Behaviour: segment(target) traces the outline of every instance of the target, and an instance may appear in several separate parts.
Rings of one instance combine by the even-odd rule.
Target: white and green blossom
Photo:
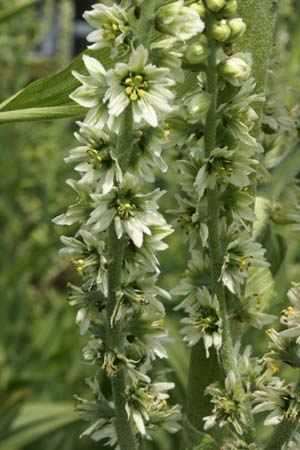
[[[225,387],[222,387],[217,384],[213,384],[207,387],[206,394],[212,397],[211,401],[213,405],[212,415],[204,417],[204,430],[207,430],[216,426],[222,427],[227,426],[233,427],[236,433],[243,435],[243,428],[246,424],[246,420],[240,403],[235,393],[235,388],[236,380],[234,372],[230,371],[225,380]]]
[[[198,288],[196,295],[196,302],[191,299],[185,300],[175,308],[177,309],[184,308],[185,312],[189,314],[189,316],[181,320],[184,325],[181,331],[184,336],[183,340],[187,342],[189,347],[198,343],[200,339],[203,339],[207,358],[209,357],[209,350],[213,345],[218,352],[222,345],[222,321],[220,317],[219,304],[216,296],[212,296],[207,287],[202,288]]]
[[[80,131],[75,133],[75,136],[81,145],[69,151],[69,156],[65,158],[65,163],[76,163],[75,170],[82,174],[80,183],[97,183],[99,188],[102,184],[102,192],[105,194],[111,190],[115,181],[119,183],[122,181],[123,177],[118,161],[115,149],[111,144],[109,140],[109,135],[100,128],[84,123],[77,122],[80,127]]]
[[[200,33],[204,30],[204,23],[201,19],[199,14],[193,9],[184,5],[184,0],[179,0],[168,4],[161,6],[156,13],[156,26],[160,32],[169,34],[178,38],[184,41],[187,40]]]
[[[157,202],[163,194],[159,189],[147,194],[141,194],[139,183],[133,176],[126,174],[123,181],[120,186],[113,189],[107,194],[91,194],[94,209],[91,213],[87,223],[94,232],[102,232],[107,230],[113,221],[118,239],[127,234],[137,247],[141,247],[143,243],[143,238],[144,234],[151,235],[151,226],[160,226],[165,224],[165,221],[158,211],[158,206]]]
[[[107,78],[108,88],[103,99],[108,105],[108,109],[110,117],[119,117],[130,104],[135,124],[146,123],[153,127],[157,127],[159,119],[172,111],[170,104],[173,102],[174,95],[170,88],[174,85],[174,81],[168,68],[159,68],[148,62],[149,54],[147,49],[140,45],[131,55],[128,64],[123,63],[119,63],[112,69],[108,71]]]
[[[87,40],[92,44],[88,47],[94,50],[100,48],[107,47],[112,48],[118,51],[130,33],[130,28],[126,11],[122,8],[115,4],[111,7],[98,3],[93,5],[91,11],[86,11],[83,16],[90,25],[96,29],[87,36]]]
[[[264,422],[265,425],[270,426],[277,425],[285,419],[288,419],[296,423],[299,419],[300,415],[300,408],[299,389],[294,383],[286,384],[278,378],[276,378],[262,390],[256,391],[253,393],[255,406],[253,410],[254,414],[259,412],[270,411]]]
[[[241,287],[244,283],[247,277],[248,267],[253,266],[264,267],[268,265],[263,258],[265,251],[260,244],[256,242],[245,233],[241,233],[239,237],[230,242],[227,246],[224,254],[221,274],[220,278],[229,291],[239,295],[241,291]]]

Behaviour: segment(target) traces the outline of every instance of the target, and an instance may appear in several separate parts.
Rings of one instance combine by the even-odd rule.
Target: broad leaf
[[[4,102],[0,106],[0,123],[37,120],[56,119],[66,117],[83,117],[85,113],[85,109],[78,106],[68,97],[80,84],[73,76],[71,72],[74,70],[87,74],[86,70],[81,57],[85,54],[90,55],[100,60],[103,65],[107,68],[111,67],[112,63],[110,57],[109,49],[102,49],[94,51],[87,50],[76,57],[70,65],[62,71],[54,75],[48,76],[39,80],[35,81],[15,95]]]
[[[8,432],[2,437],[0,445],[0,450],[18,450],[40,438],[44,435],[66,426],[79,420],[78,416],[74,413],[72,404],[52,403],[45,403],[43,404],[33,404],[25,405],[10,431]]]

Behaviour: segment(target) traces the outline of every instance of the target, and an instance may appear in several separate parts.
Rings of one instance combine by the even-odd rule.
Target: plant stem
[[[222,321],[222,347],[220,351],[222,364],[226,375],[229,371],[235,372],[236,382],[235,393],[240,402],[242,408],[246,419],[246,427],[244,439],[249,443],[256,442],[255,429],[254,421],[250,406],[245,394],[238,369],[234,358],[234,352],[229,320],[227,311],[225,290],[220,278],[222,263],[222,255],[220,243],[220,232],[219,228],[220,216],[220,211],[218,203],[218,193],[217,189],[207,191],[208,207],[208,220],[209,236],[208,240],[211,263],[211,269],[212,283],[219,302]],[[211,105],[207,115],[205,134],[205,153],[207,158],[215,148],[216,143],[217,121],[216,115],[218,91],[218,84],[216,64],[216,45],[214,40],[211,36],[210,30],[214,19],[209,13],[206,26],[210,51],[207,68],[207,90],[211,97]]]
[[[274,431],[269,442],[265,448],[265,450],[281,450],[283,445],[286,443],[289,443],[295,432],[297,427],[295,421],[285,419],[278,425],[277,426]]]
[[[199,440],[199,434],[203,429],[203,417],[209,415],[211,410],[211,403],[208,396],[205,397],[205,389],[211,382],[213,378],[214,381],[222,379],[222,375],[220,371],[219,363],[217,354],[214,349],[210,349],[210,358],[207,360],[205,348],[203,342],[200,342],[191,349],[189,368],[187,391],[187,397],[185,409],[186,419],[184,430],[184,442],[186,446],[194,446]]]
[[[252,71],[254,77],[256,81],[256,92],[261,93],[265,91],[271,50],[272,46],[279,2],[278,0],[239,0],[239,14],[243,19],[247,25],[247,30],[245,34],[238,43],[238,50],[246,52],[250,52],[253,60]],[[260,138],[260,132],[261,120],[263,109],[263,103],[259,101],[254,107],[259,116],[252,133],[256,138]]]
[[[122,352],[122,341],[118,324],[112,324],[111,320],[117,301],[116,295],[121,286],[121,279],[124,256],[124,248],[125,244],[124,239],[117,240],[116,232],[113,223],[109,230],[109,240],[108,244],[109,258],[108,277],[109,293],[106,308],[106,317],[107,321],[106,326],[107,340],[107,344],[110,349],[118,352]],[[125,370],[120,368],[111,379],[112,389],[115,408],[115,424],[118,438],[118,442],[121,450],[136,450],[137,447],[131,425],[125,408],[126,404],[125,387],[126,389]],[[124,115],[118,140],[117,149],[119,155],[122,172],[125,173],[127,168],[132,146],[130,142],[132,126],[132,112],[130,107]]]

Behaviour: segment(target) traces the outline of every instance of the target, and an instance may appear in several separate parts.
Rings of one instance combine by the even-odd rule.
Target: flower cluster
[[[86,363],[97,367],[96,378],[87,380],[94,397],[90,400],[78,398],[78,409],[84,419],[92,423],[84,433],[96,441],[106,439],[109,445],[119,445],[118,422],[120,414],[126,415],[134,439],[150,438],[149,432],[158,427],[174,432],[178,431],[180,414],[178,406],[169,406],[167,390],[174,388],[171,383],[151,381],[151,367],[155,358],[166,358],[167,354],[163,344],[167,336],[164,326],[165,311],[161,298],[171,299],[169,294],[157,286],[159,271],[157,252],[168,248],[163,240],[173,231],[159,211],[158,202],[163,193],[158,189],[147,191],[146,184],[155,182],[153,170],[157,168],[164,172],[168,168],[162,157],[162,149],[170,133],[166,118],[174,110],[175,88],[176,82],[183,79],[181,60],[190,40],[203,31],[204,23],[194,6],[184,6],[183,0],[157,3],[153,10],[154,17],[144,18],[147,9],[133,1],[125,0],[118,5],[108,6],[98,3],[83,15],[88,23],[96,29],[87,36],[91,51],[96,50],[98,55],[110,53],[110,60],[94,57],[92,52],[83,56],[85,73],[73,71],[79,85],[70,96],[72,100],[88,110],[75,135],[79,145],[70,151],[65,161],[74,165],[80,180],[67,180],[68,185],[76,192],[76,202],[53,221],[59,225],[77,225],[75,237],[61,237],[64,247],[61,252],[77,271],[78,282],[68,282],[70,304],[77,309],[76,321],[80,327],[80,334],[89,334],[89,340],[83,349],[83,357]],[[206,340],[207,348],[220,342],[218,331],[221,323],[209,324],[210,317],[215,321],[214,310],[217,306],[217,299],[210,300],[209,293],[204,291],[203,309],[199,312],[199,330],[204,333],[208,326],[212,330],[211,338]],[[105,399],[98,383],[99,376],[111,379],[113,399]],[[123,407],[116,401],[114,388],[118,384],[125,387]],[[150,29],[141,29],[146,18]]]
[[[235,387],[236,379],[234,374],[231,370],[226,378],[224,388],[217,385],[211,385],[207,387],[206,393],[212,396],[212,400],[213,408],[212,415],[204,417],[205,424],[203,430],[207,430],[217,425],[221,427],[230,425],[239,435],[243,435],[243,427],[246,423],[246,419],[241,408],[240,403],[235,394]]]
[[[188,317],[183,319],[184,327],[182,331],[189,346],[195,345],[202,337],[207,350],[213,344],[218,352],[222,344],[222,320],[220,316],[219,299],[215,296],[210,276],[211,268],[209,241],[210,213],[209,192],[215,192],[219,212],[220,245],[222,262],[218,282],[222,283],[229,298],[233,318],[237,315],[233,312],[239,310],[239,319],[259,328],[270,321],[270,316],[259,312],[258,303],[252,297],[243,298],[249,270],[256,267],[264,267],[268,265],[264,259],[264,248],[251,237],[251,225],[256,219],[253,209],[254,200],[251,194],[251,179],[258,163],[257,156],[261,151],[260,145],[250,133],[258,116],[251,105],[264,100],[263,96],[255,93],[255,82],[251,75],[251,59],[248,54],[232,53],[232,43],[244,33],[246,26],[242,20],[234,17],[237,9],[237,2],[216,1],[201,2],[197,9],[205,23],[208,16],[214,15],[213,26],[196,39],[186,53],[188,86],[180,91],[180,98],[174,99],[179,111],[174,113],[169,121],[173,133],[170,138],[172,145],[177,145],[181,158],[178,163],[182,191],[177,197],[179,208],[175,211],[170,211],[177,217],[177,223],[187,236],[191,254],[191,261],[187,275],[178,288],[173,291],[176,295],[184,295],[185,299],[178,308],[184,308]],[[207,59],[209,54],[208,43],[209,36],[208,32],[218,48],[216,67],[218,75],[218,99],[215,106],[216,134],[215,147],[208,152],[206,135],[207,129],[207,116],[211,108],[212,97],[208,88]],[[196,276],[192,274],[196,258],[202,273],[193,286],[188,280],[196,280]],[[194,64],[202,64],[202,69],[198,75],[194,71]],[[205,325],[205,320],[212,320],[212,326]],[[195,248],[202,249],[201,253],[195,253]],[[225,100],[224,93],[227,86],[226,95]],[[208,307],[210,312],[204,312]],[[232,295],[236,300],[231,301]],[[227,85],[234,85],[233,89]]]
[[[282,310],[280,321],[286,328],[278,333],[274,328],[269,328],[266,333],[270,340],[270,351],[265,357],[271,360],[279,360],[292,367],[296,368],[300,368],[300,285],[295,283],[294,283],[293,287],[289,290],[288,295],[291,305]]]

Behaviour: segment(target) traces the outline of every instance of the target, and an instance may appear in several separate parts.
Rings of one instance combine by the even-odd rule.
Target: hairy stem
[[[296,430],[297,427],[296,422],[288,419],[285,419],[276,427],[274,432],[273,433],[269,442],[265,448],[265,450],[281,450],[283,445],[286,443],[289,443],[293,436]]]
[[[239,0],[239,14],[243,19],[247,25],[247,30],[245,34],[238,44],[238,50],[251,53],[253,61],[252,72],[256,82],[256,92],[261,93],[265,91],[271,50],[272,46],[279,2],[278,0]],[[259,116],[259,120],[257,121],[253,131],[256,138],[260,138],[260,133],[261,119],[264,105],[260,102],[255,105],[255,109]]]
[[[106,316],[107,322],[106,326],[107,338],[107,344],[111,350],[118,352],[122,352],[122,341],[118,324],[112,323],[112,317],[117,301],[117,292],[121,286],[121,278],[124,256],[124,239],[117,240],[116,232],[113,223],[109,230],[109,241],[108,243],[109,257],[108,278],[109,290],[108,300],[106,308]],[[119,445],[122,450],[136,450],[137,447],[131,425],[127,415],[125,407],[126,403],[125,389],[126,387],[125,370],[120,368],[111,379],[114,403],[115,405],[115,422]],[[131,147],[130,141],[132,126],[132,113],[130,107],[124,115],[117,146],[117,150],[120,156],[120,162],[123,173],[125,173],[130,159]]]

